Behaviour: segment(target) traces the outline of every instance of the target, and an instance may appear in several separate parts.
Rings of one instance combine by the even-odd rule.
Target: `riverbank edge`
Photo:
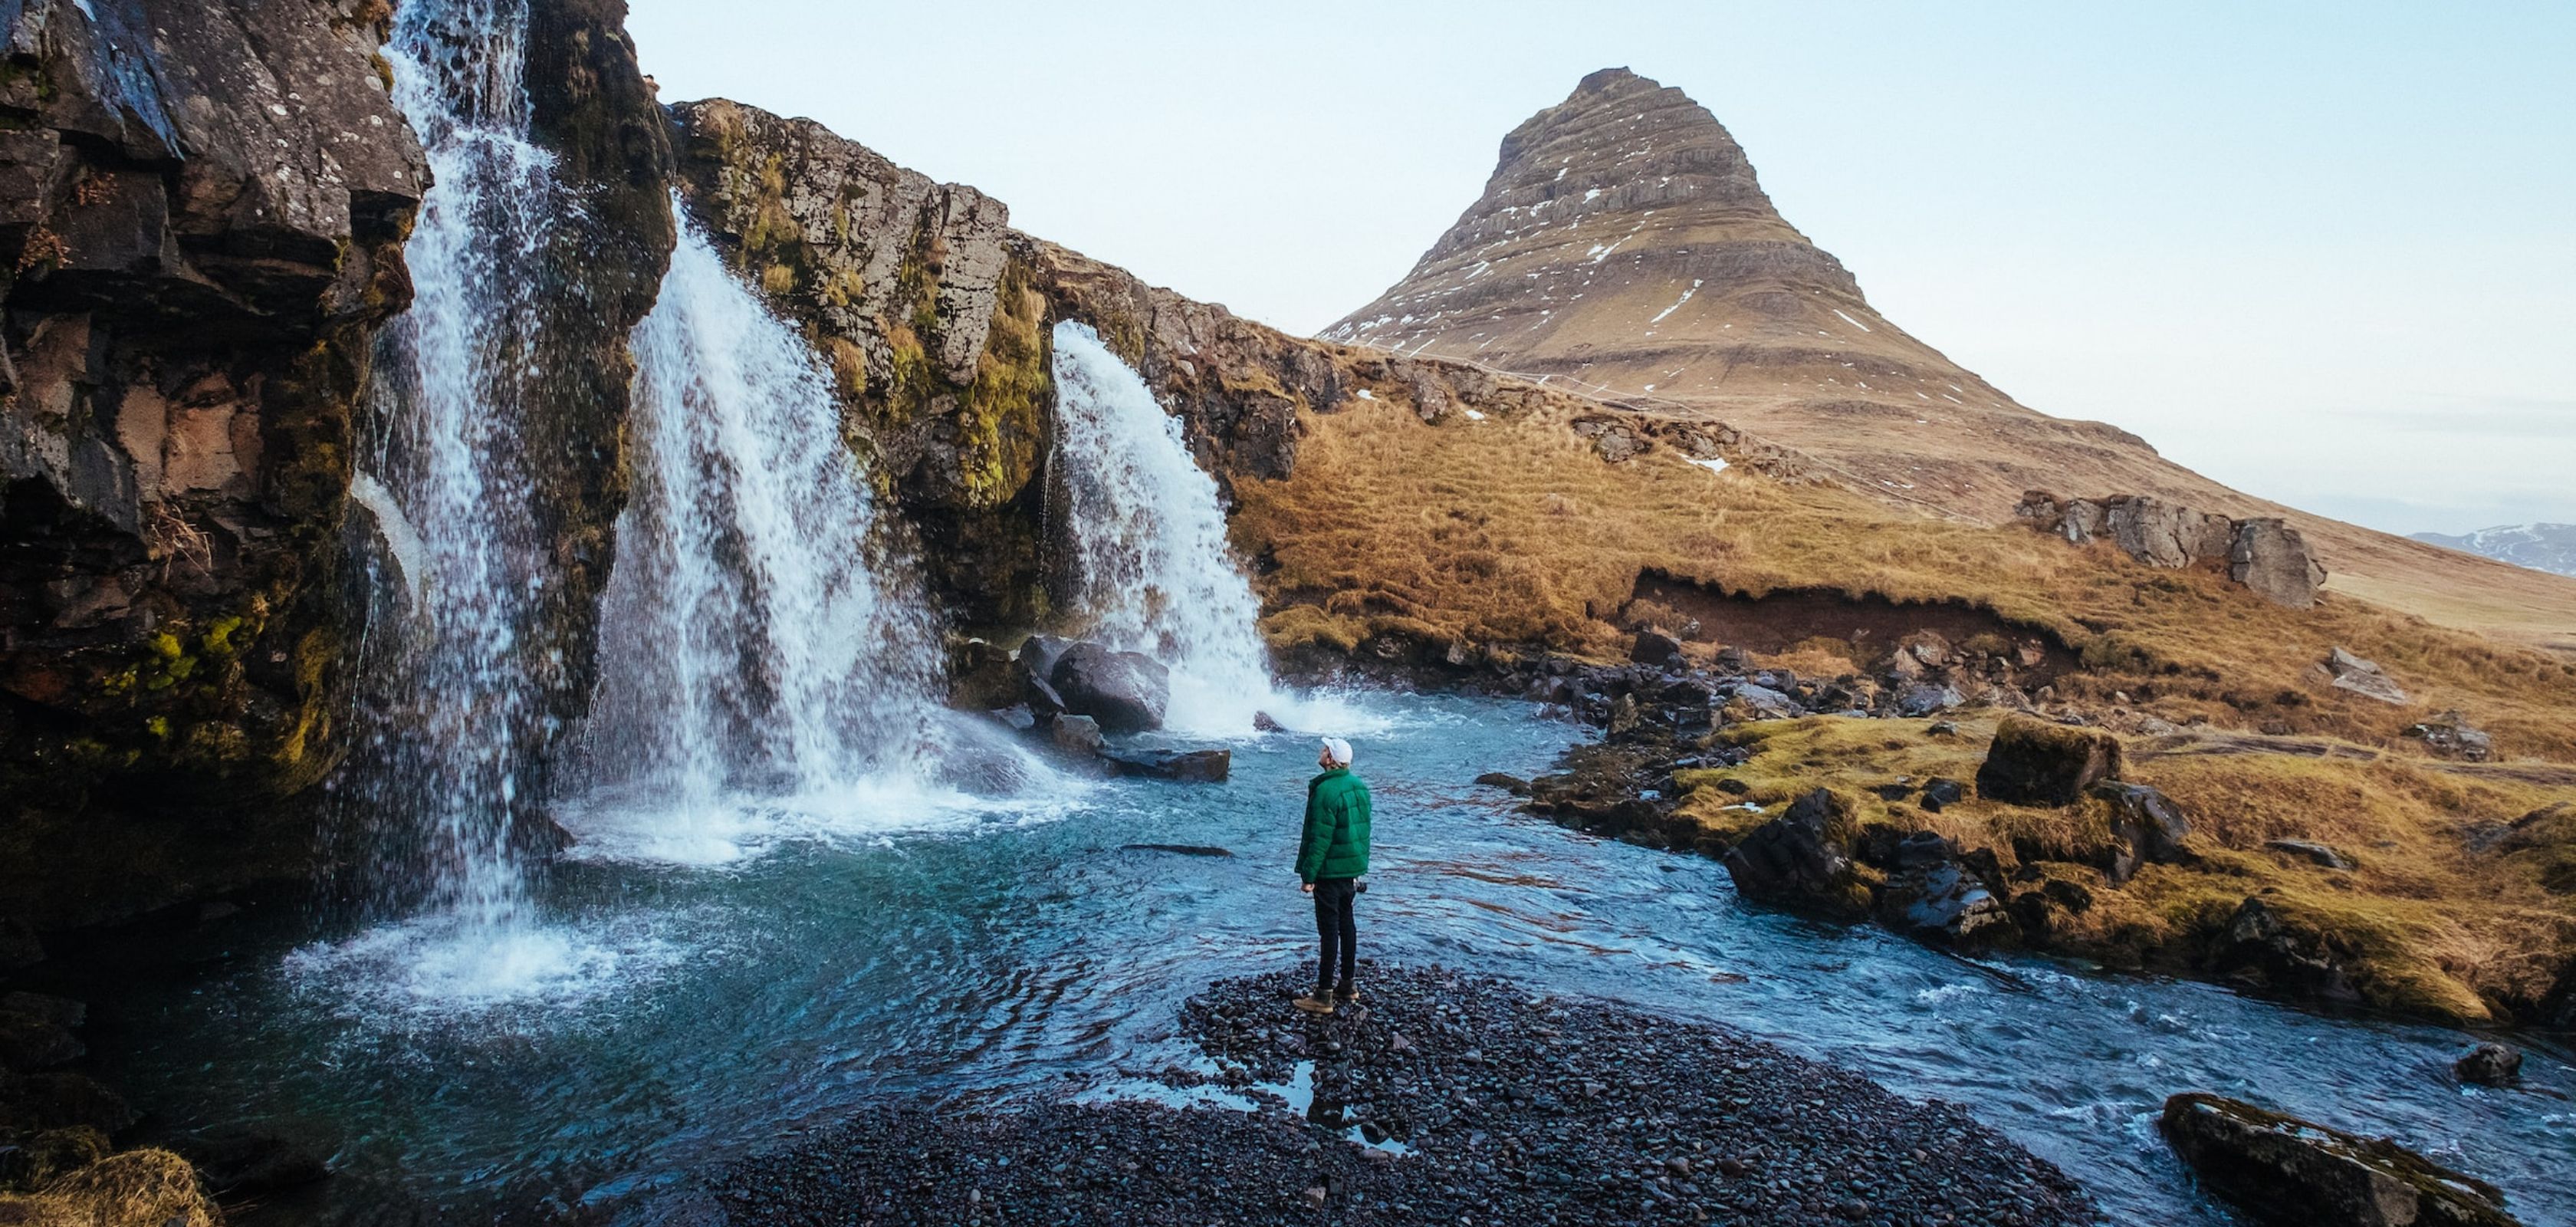
[[[1698,753],[1729,748],[1723,733],[1774,725],[1782,715],[1726,701],[1725,690],[1786,675],[1738,654],[1733,668],[1704,669],[1675,657],[1661,664],[1607,663],[1548,650],[1433,653],[1391,643],[1342,654],[1314,648],[1288,654],[1278,663],[1282,683],[1304,686],[1374,686],[1525,701],[1544,715],[1600,731],[1600,738],[1570,745],[1550,775],[1524,781],[1493,773],[1482,780],[1523,798],[1522,812],[1586,834],[1725,862],[1757,825],[1721,829],[1683,811],[1690,792],[1715,780],[1687,781],[1690,767],[1724,765]],[[1973,933],[1913,922],[1907,899],[1882,909],[1869,894],[1850,900],[1829,889],[1784,891],[1747,901],[1840,923],[1868,923],[1928,945],[1959,953],[2026,952],[2121,974],[2161,975],[2210,983],[2308,1010],[2374,1016],[2503,1034],[2527,1027],[2559,1042],[2576,1033],[2576,948],[2556,951],[2562,969],[2546,993],[2486,1018],[2431,999],[2397,999],[2355,991],[2352,980],[2382,953],[2358,948],[2269,909],[2260,882],[2248,882],[2244,904],[2159,941],[2103,940],[2085,929],[2047,922],[2065,917],[2065,892],[2038,881],[2011,884],[1992,871],[1998,850],[1952,843],[1942,857],[1973,888],[1981,879],[1999,905]],[[1999,707],[1965,702],[1954,688],[1946,703],[1923,712],[1906,711],[1900,689],[1846,676],[1878,699],[1868,710],[1800,712],[1809,718],[1885,721],[1908,716],[1951,722],[2031,712],[2028,704]],[[1718,695],[1702,724],[1657,696],[1674,686]],[[2048,713],[2060,723],[2104,730],[2111,714],[2061,700]],[[1892,854],[1916,830],[1878,831],[1874,851]],[[1883,878],[1896,859],[1864,870]]]
[[[1236,1223],[1364,1221],[1630,1223],[2101,1223],[2102,1215],[2074,1180],[1948,1102],[1906,1100],[1863,1076],[1711,1023],[1440,967],[1363,963],[1360,1001],[1326,1018],[1299,1013],[1288,1001],[1311,977],[1311,966],[1216,981],[1181,1005],[1175,1034],[1203,1059],[1149,1074],[1160,1086],[1027,1093],[967,1108],[901,1098],[869,1107],[818,1133],[714,1168],[689,1187],[621,1216],[621,1224],[703,1227],[721,1223],[1092,1221],[1202,1223],[1215,1207]],[[1311,1095],[1300,1116],[1281,1093]]]

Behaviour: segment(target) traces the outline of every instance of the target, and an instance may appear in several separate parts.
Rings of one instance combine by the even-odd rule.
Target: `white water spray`
[[[532,270],[573,206],[555,179],[552,156],[531,142],[523,54],[527,15],[522,0],[410,0],[398,9],[389,46],[396,100],[420,135],[434,179],[405,250],[414,304],[380,333],[372,388],[374,429],[356,498],[372,512],[400,572],[400,588],[379,595],[360,668],[375,728],[341,792],[342,823],[375,831],[376,910],[411,915],[353,939],[300,951],[292,969],[336,983],[406,982],[420,999],[474,1003],[553,994],[606,975],[613,956],[538,919],[529,898],[518,823],[538,800],[533,751],[547,738],[550,662],[534,661],[555,566],[523,455],[530,415],[544,409],[533,356],[542,308]]]
[[[1166,724],[1179,732],[1231,736],[1251,731],[1257,711],[1297,728],[1345,727],[1349,714],[1277,691],[1256,627],[1259,605],[1230,551],[1218,487],[1190,454],[1179,419],[1165,412],[1140,376],[1105,346],[1091,327],[1066,320],[1054,327],[1052,368],[1058,391],[1058,466],[1066,492],[1075,606],[1089,622],[1085,635],[1119,649],[1150,654],[1171,669],[1172,693]]]
[[[591,791],[573,816],[592,854],[694,862],[726,860],[786,833],[906,829],[973,803],[962,790],[1012,792],[1041,771],[1020,751],[943,708],[938,627],[911,568],[880,534],[875,503],[844,441],[837,402],[810,349],[736,280],[686,213],[657,304],[632,335],[637,372],[630,426],[632,493],[618,525],[619,554],[603,601],[601,670],[585,748]]]

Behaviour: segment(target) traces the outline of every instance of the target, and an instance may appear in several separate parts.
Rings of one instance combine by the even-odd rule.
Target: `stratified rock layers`
[[[0,97],[0,299],[8,309],[0,481],[0,912],[49,926],[99,921],[260,881],[302,880],[314,855],[312,790],[347,749],[351,650],[365,611],[342,532],[376,328],[411,302],[402,248],[428,182],[420,143],[389,95],[387,7],[346,0],[60,1],[6,10]],[[558,245],[528,261],[557,304],[528,356],[550,376],[526,451],[561,569],[545,643],[532,649],[568,717],[587,694],[596,609],[620,504],[627,330],[650,306],[670,244],[667,127],[623,37],[624,6],[611,0],[536,0],[527,47],[535,131],[583,208]]]
[[[299,856],[301,840],[250,813],[312,784],[335,760],[343,619],[336,531],[350,473],[353,407],[367,375],[371,329],[410,301],[401,245],[427,182],[422,153],[390,98],[377,51],[386,31],[361,5],[304,1],[192,4],[60,0],[8,10],[0,119],[0,297],[6,304],[6,429],[0,433],[0,771],[0,896],[43,922],[88,919],[146,897],[224,879],[248,863]]]

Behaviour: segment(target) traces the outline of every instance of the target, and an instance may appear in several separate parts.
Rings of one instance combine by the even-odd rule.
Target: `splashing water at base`
[[[619,556],[603,600],[602,673],[585,742],[585,792],[565,812],[583,838],[579,855],[709,865],[739,860],[787,839],[841,838],[970,824],[989,816],[992,796],[1067,791],[1026,750],[942,707],[939,629],[908,561],[882,537],[873,498],[843,440],[838,403],[811,350],[733,277],[694,222],[685,221],[656,305],[632,336],[637,369],[630,433],[634,489],[618,524]]]
[[[1262,711],[1290,728],[1340,732],[1373,731],[1356,704],[1281,692],[1270,673],[1257,627],[1260,606],[1230,552],[1217,484],[1192,458],[1179,419],[1165,412],[1143,380],[1086,325],[1066,320],[1053,329],[1053,374],[1058,390],[1059,468],[1066,492],[1075,606],[1091,621],[1086,635],[1117,649],[1149,654],[1171,669],[1171,695],[1165,725],[1180,733],[1221,736],[1247,734]]]

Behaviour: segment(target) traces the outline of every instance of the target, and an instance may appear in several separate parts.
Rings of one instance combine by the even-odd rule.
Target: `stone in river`
[[[1184,751],[1118,749],[1101,751],[1100,756],[1113,775],[1191,782],[1224,782],[1230,774],[1231,751],[1224,749],[1208,749]]]
[[[1169,671],[1153,658],[1137,653],[1115,651],[1097,644],[1081,643],[1068,648],[1057,660],[1047,677],[1068,711],[1094,718],[1105,732],[1116,734],[1140,732],[1161,727],[1169,697]]]
[[[2513,1227],[2517,1221],[2505,1213],[2500,1189],[2439,1165],[2386,1139],[2365,1138],[2206,1093],[2185,1093],[2168,1099],[2159,1123],[2168,1142],[2210,1192],[2238,1207],[2254,1222],[2273,1227]]]
[[[1099,754],[1103,748],[1104,738],[1099,725],[1090,716],[1076,715],[1060,715],[1052,721],[1051,736],[1056,745],[1078,753]]]
[[[2516,1079],[2523,1062],[2523,1053],[2511,1045],[2495,1042],[2482,1042],[2454,1063],[2454,1072],[2462,1082],[2491,1086],[2507,1085]]]

